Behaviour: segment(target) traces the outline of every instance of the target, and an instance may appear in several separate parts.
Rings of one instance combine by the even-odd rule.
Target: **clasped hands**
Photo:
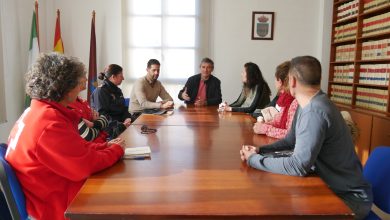
[[[221,103],[220,102],[218,110],[219,112],[228,111],[232,111],[232,107],[230,107],[226,101]]]
[[[120,145],[124,150],[125,148],[125,140],[121,138],[116,138],[114,139],[113,139],[107,142],[107,146],[110,146],[114,144]]]
[[[126,118],[123,123],[126,127],[126,128],[130,126],[132,121],[131,118]]]
[[[244,161],[248,160],[248,159],[252,154],[256,154],[257,153],[256,151],[256,147],[249,145],[243,145],[240,151],[240,157],[242,161]]]
[[[172,101],[161,101],[161,105],[160,108],[164,109],[173,108],[174,104],[174,102]]]
[[[87,126],[87,127],[92,128],[94,125],[93,121],[97,120],[99,118],[99,114],[96,110],[92,109],[91,110],[91,119],[93,120],[90,120],[83,118],[82,119]]]

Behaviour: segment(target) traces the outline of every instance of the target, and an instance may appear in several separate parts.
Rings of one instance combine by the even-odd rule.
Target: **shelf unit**
[[[390,124],[390,108],[389,104],[390,90],[389,82],[390,68],[390,0],[334,0],[333,7],[332,37],[331,46],[331,52],[329,70],[328,95],[342,110],[354,111],[353,117],[355,121],[362,121],[360,117],[364,117],[365,119],[361,126],[371,126],[369,132],[370,132],[369,141],[363,144],[370,145],[365,147],[369,153],[374,148],[373,144],[378,144],[390,146],[390,131],[382,131],[383,138],[378,138],[382,141],[371,142],[378,139],[372,131],[379,131],[374,126],[373,120],[378,125],[382,126],[381,123]],[[363,155],[359,155],[364,163],[368,155],[366,151]],[[357,149],[358,154],[361,149]],[[369,124],[367,120],[372,121]],[[364,128],[359,130],[368,130]]]

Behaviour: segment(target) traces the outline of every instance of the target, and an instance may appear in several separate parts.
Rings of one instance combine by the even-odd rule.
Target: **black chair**
[[[24,195],[18,180],[12,168],[9,164],[5,159],[5,157],[7,146],[6,144],[0,144],[0,182],[1,190],[5,198],[8,208],[13,219],[16,220],[28,219],[28,216],[26,208],[25,199]]]

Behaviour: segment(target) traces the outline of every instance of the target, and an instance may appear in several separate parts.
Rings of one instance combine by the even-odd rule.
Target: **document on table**
[[[149,146],[143,146],[141,147],[130,147],[125,149],[125,153],[123,157],[125,159],[141,159],[150,158],[151,156],[151,150]]]

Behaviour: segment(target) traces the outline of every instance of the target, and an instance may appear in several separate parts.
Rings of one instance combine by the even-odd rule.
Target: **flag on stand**
[[[91,30],[90,49],[89,65],[88,84],[87,99],[89,104],[91,105],[91,95],[98,85],[97,84],[97,73],[96,54],[96,45],[95,26],[95,11],[93,11],[92,14]]]
[[[28,69],[30,69],[35,62],[37,58],[39,55],[39,35],[38,16],[38,1],[36,0],[35,3],[35,8],[33,11],[32,21],[30,38],[29,45],[29,50],[28,65]],[[31,102],[31,98],[26,94],[25,101],[25,108],[29,107]]]
[[[62,40],[61,36],[60,19],[60,12],[58,8],[57,11],[57,16],[55,29],[54,44],[54,51],[62,54],[64,53],[64,49]]]

